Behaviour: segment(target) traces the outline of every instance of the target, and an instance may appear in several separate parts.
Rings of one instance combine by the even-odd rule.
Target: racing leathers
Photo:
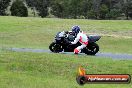
[[[82,45],[77,47],[77,48],[74,49],[74,53],[76,54],[80,53],[82,49],[86,47],[88,44],[88,39],[87,35],[83,32],[79,32],[77,35],[77,36],[73,42],[71,42],[71,44],[75,44],[79,41]]]

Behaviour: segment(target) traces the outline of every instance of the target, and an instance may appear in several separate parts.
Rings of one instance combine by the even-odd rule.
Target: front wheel
[[[52,42],[49,47],[49,48],[52,52],[57,53],[64,51],[63,50],[61,45],[54,42]]]
[[[88,55],[94,55],[99,51],[99,47],[98,44],[94,43],[93,43],[89,45],[84,49],[84,53]]]

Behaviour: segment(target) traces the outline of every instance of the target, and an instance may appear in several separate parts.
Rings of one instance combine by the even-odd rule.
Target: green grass
[[[101,52],[126,53],[132,53],[131,47],[132,43],[132,22],[128,20],[115,20],[117,21],[112,20],[108,21],[109,20],[91,20],[73,19],[66,19],[48,18],[34,18],[30,17],[26,18],[12,17],[2,17],[1,15],[0,20],[0,47],[4,47],[7,48],[12,47],[31,48],[41,48],[48,49],[49,44],[53,41],[55,34],[59,31],[67,30],[71,30],[71,27],[74,25],[80,25],[81,29],[87,32],[87,33],[98,34],[104,35],[99,42],[98,42],[101,48],[100,50]],[[117,37],[109,37],[109,35],[114,35]],[[125,37],[130,37],[128,38],[123,38]]]
[[[81,29],[88,33],[99,34],[103,35],[101,39],[98,43],[100,46],[100,51],[103,52],[124,53],[128,53],[132,54],[132,46],[131,48],[132,42],[132,22],[125,20],[115,20],[117,21],[111,20],[112,21],[104,20],[96,20],[68,19],[46,18],[34,18],[30,17],[26,18],[12,17],[2,17],[1,15],[0,20],[0,87],[3,88],[63,88],[83,88],[77,84],[75,79],[78,72],[77,70],[80,65],[87,69],[87,73],[92,74],[130,74],[132,77],[132,60],[114,60],[110,58],[102,58],[91,56],[81,56],[61,54],[36,53],[16,52],[6,51],[4,48],[16,47],[21,48],[37,48],[48,49],[49,44],[52,42],[55,35],[58,31],[70,30],[73,25],[80,25]],[[90,84],[82,86],[85,88],[132,88],[132,83],[128,84]]]
[[[102,52],[106,52],[121,53],[128,53],[132,54],[132,38],[127,39],[123,38],[125,39],[121,38],[107,37],[102,37],[102,38],[98,43],[100,46],[100,51]]]
[[[122,60],[113,60],[109,58],[99,58],[92,56],[77,56],[73,55],[57,54],[36,53],[32,53],[12,52],[1,52],[0,59],[0,84],[1,88],[62,88],[60,87],[67,88],[82,88],[76,82],[76,76],[78,73],[78,68],[79,66],[83,66],[86,70],[88,74],[119,74],[130,74],[132,77],[132,70],[129,69],[132,69],[132,61]],[[83,86],[83,88],[130,88],[132,87],[132,83],[130,84],[88,84]]]

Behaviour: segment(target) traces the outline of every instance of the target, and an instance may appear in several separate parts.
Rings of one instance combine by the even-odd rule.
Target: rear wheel
[[[99,51],[99,47],[98,44],[94,43],[93,43],[89,45],[84,49],[84,53],[88,55],[94,55]]]
[[[62,46],[59,44],[54,43],[56,42],[52,42],[49,47],[50,50],[55,53],[58,53],[63,51]]]

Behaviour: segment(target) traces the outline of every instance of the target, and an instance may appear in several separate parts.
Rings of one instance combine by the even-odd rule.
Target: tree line
[[[0,15],[6,15],[6,10],[9,5],[10,7],[11,15],[16,16],[28,16],[28,8],[32,8],[34,14],[35,16],[35,11],[37,11],[39,16],[43,18],[43,17],[47,17],[50,14],[52,14],[54,17],[63,18],[86,19],[131,19],[132,17],[132,0],[0,0]]]

